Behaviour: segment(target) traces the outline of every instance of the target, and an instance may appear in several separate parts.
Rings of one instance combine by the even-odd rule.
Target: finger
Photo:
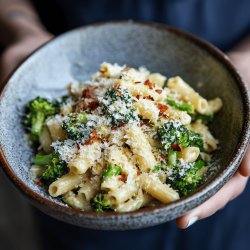
[[[247,181],[248,178],[243,176],[239,173],[237,172],[227,184],[222,188],[211,198],[207,201],[196,208],[190,211],[176,220],[177,226],[182,229],[185,229],[199,219],[202,219],[210,216],[216,212],[224,207],[228,202],[236,197],[241,194],[241,193],[244,189],[246,185]]]
[[[240,171],[241,175],[246,176],[250,176],[250,146],[249,146],[245,155],[239,168],[239,173]]]

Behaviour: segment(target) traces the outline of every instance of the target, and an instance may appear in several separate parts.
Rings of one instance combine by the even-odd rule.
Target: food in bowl
[[[54,101],[50,101],[44,98],[38,97],[27,104],[24,124],[28,132],[28,139],[38,148],[38,154],[34,157],[31,173],[37,184],[46,186],[51,197],[58,197],[71,207],[84,210],[128,212],[159,203],[169,203],[193,192],[205,181],[212,152],[217,149],[218,141],[210,132],[207,124],[213,120],[214,114],[222,108],[222,101],[218,97],[208,101],[192,88],[179,76],[168,79],[160,73],[150,73],[144,66],[137,69],[115,64],[103,63],[90,80],[83,83],[72,83],[68,85],[68,95]]]

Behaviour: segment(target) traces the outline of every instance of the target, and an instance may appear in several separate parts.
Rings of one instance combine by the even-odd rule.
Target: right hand
[[[54,36],[49,33],[45,32],[41,32],[40,34],[32,35],[27,36],[20,39],[13,43],[8,47],[4,50],[0,57],[0,89],[8,75],[12,72],[19,63],[23,61],[26,57],[43,44],[53,38],[53,37]]]

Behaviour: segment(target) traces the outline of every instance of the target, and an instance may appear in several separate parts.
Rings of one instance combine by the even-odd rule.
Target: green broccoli
[[[46,166],[46,168],[42,175],[41,180],[44,183],[49,185],[51,183],[57,179],[64,175],[68,172],[67,164],[59,158],[59,154],[55,153],[50,154],[46,155],[37,154],[34,160],[33,161],[34,164]]]
[[[180,196],[184,196],[189,194],[195,191],[203,182],[205,177],[206,169],[206,163],[202,160],[197,160],[191,168],[184,173],[184,176],[181,176],[180,173],[178,175],[178,170],[175,172],[177,172],[176,176],[172,179],[168,180],[168,182],[171,186],[173,189],[177,190]]]
[[[174,107],[178,109],[178,110],[187,111],[187,113],[192,114],[194,114],[194,106],[191,104],[185,102],[179,101],[174,100],[170,98],[169,97],[166,101],[169,105]]]
[[[176,166],[178,162],[178,152],[170,149],[168,151],[168,165],[171,166]]]
[[[117,88],[112,88],[108,90],[107,90],[101,102],[103,107],[103,110],[107,116],[111,118],[111,124],[116,127],[118,127],[125,123],[127,123],[131,120],[138,120],[138,116],[134,114],[133,106],[133,102],[132,98],[127,89]]]
[[[47,155],[37,154],[33,160],[33,163],[37,165],[49,165],[52,161],[55,156],[55,155],[56,154],[52,153]]]
[[[108,199],[107,198],[107,194],[101,194],[103,193],[99,194],[98,194],[94,197],[92,201],[92,205],[95,211],[99,212],[110,211],[115,210],[112,207],[112,205]]]
[[[110,163],[107,168],[104,172],[102,178],[102,180],[105,180],[113,176],[115,176],[120,175],[122,170],[120,166]]]
[[[195,114],[192,118],[192,120],[197,121],[195,120],[200,120],[204,121],[209,122],[213,121],[214,117],[214,115],[212,114],[207,115],[201,114]]]
[[[45,119],[49,116],[54,115],[59,112],[58,111],[58,106],[50,102],[46,99],[45,98],[37,97],[27,103],[26,108],[24,123],[25,127],[30,131],[30,139],[35,142],[38,141],[39,136],[41,132]]]
[[[203,141],[200,135],[200,134],[194,132],[189,130],[182,125],[178,122],[168,122],[158,128],[157,134],[162,146],[165,150],[167,150],[174,144],[179,144],[184,148],[190,146],[194,146],[199,147],[202,151],[203,149]]]
[[[156,173],[161,170],[161,166],[162,165],[159,164],[155,165],[152,171],[154,173]]]
[[[88,122],[87,115],[85,112],[80,112],[82,113],[73,113],[69,114],[65,120],[63,122],[62,128],[63,126],[63,128],[66,132],[69,138],[74,140],[79,141],[83,139],[88,139],[89,136],[91,131],[94,129],[94,126],[87,126],[87,120]]]

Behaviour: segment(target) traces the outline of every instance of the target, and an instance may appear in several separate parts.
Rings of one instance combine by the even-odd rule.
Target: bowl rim
[[[227,56],[216,47],[210,43],[188,32],[172,27],[168,25],[154,22],[127,20],[116,20],[112,21],[95,23],[73,29],[55,37],[38,48],[22,61],[18,65],[8,76],[5,80],[0,91],[0,102],[4,98],[4,94],[7,88],[9,81],[18,69],[31,57],[48,44],[56,42],[57,37],[62,38],[72,33],[81,31],[89,28],[102,27],[113,25],[127,25],[144,26],[164,32],[169,32],[190,41],[202,49],[206,51],[222,64],[234,79],[242,98],[243,110],[243,125],[239,141],[230,159],[225,164],[223,169],[200,187],[193,193],[183,197],[176,201],[167,204],[163,204],[152,207],[141,208],[141,209],[135,211],[122,213],[112,212],[98,213],[94,211],[83,211],[64,205],[59,204],[42,196],[30,188],[17,176],[5,157],[1,144],[0,147],[0,159],[4,171],[18,189],[29,198],[33,201],[34,200],[43,205],[48,206],[56,211],[63,212],[68,215],[72,215],[85,216],[89,218],[123,218],[128,216],[135,217],[145,216],[145,214],[153,212],[159,212],[167,210],[173,210],[174,208],[183,206],[182,214],[202,203],[216,193],[233,175],[236,171],[247,149],[250,139],[250,98],[247,89],[247,85],[231,62]],[[194,200],[199,200],[193,204],[187,204]],[[209,193],[209,195],[204,194]]]

